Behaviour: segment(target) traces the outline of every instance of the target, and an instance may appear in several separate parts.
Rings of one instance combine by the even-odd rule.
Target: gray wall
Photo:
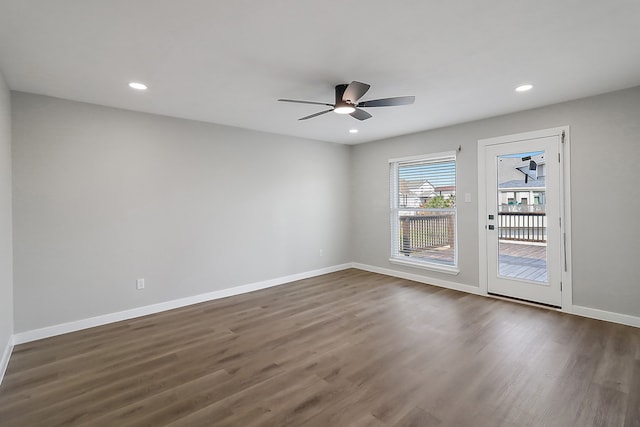
[[[636,220],[640,200],[635,189],[640,151],[640,87],[515,114],[349,147],[114,109],[22,93],[12,93],[13,136],[15,331],[19,332],[353,261],[478,287],[477,139],[567,125],[571,125],[574,304],[640,317],[640,262],[640,228]],[[389,264],[389,158],[455,150],[458,146],[459,240],[460,275],[454,276]],[[11,277],[9,159],[8,100],[5,94],[0,105],[1,188],[2,230],[2,298],[2,339],[12,331],[10,323]],[[135,278],[145,277],[148,289],[135,291]],[[463,193],[472,193],[472,203],[464,203]]]
[[[474,286],[478,286],[477,140],[481,139],[566,125],[571,126],[571,172],[573,244],[573,303],[577,305],[640,317],[640,226],[637,218],[640,207],[638,172],[640,168],[640,87],[626,90],[523,112],[355,146],[352,152],[352,217],[353,259],[357,262]],[[458,218],[460,275],[454,276],[389,264],[389,190],[388,159],[407,156],[454,150],[460,145],[462,149],[458,158]],[[464,203],[463,193],[472,193],[472,203]]]
[[[13,130],[15,331],[19,332],[345,263],[351,260],[349,248],[349,147],[345,146],[102,107],[36,95],[14,92],[12,96]],[[146,278],[146,290],[135,289],[136,278]]]
[[[10,93],[0,72],[0,358],[13,332],[13,289],[12,266],[12,216],[11,193],[11,134]]]

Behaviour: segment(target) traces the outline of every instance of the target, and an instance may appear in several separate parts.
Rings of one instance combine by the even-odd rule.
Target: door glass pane
[[[533,281],[547,284],[547,221],[545,211],[545,178],[544,173],[545,151],[499,155],[497,159],[498,193],[498,217],[496,223],[499,240],[498,250],[499,276]]]

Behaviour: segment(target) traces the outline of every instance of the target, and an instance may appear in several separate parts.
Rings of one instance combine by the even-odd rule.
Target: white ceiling
[[[357,143],[410,133],[640,85],[640,0],[321,0],[229,0],[0,0],[0,68],[11,89],[116,107],[341,143]],[[297,118],[323,110],[322,106],[281,103],[275,99],[286,98],[333,102],[334,85],[356,80],[372,84],[364,99],[416,95],[415,105],[367,109],[374,117],[364,122],[331,113],[304,122]],[[142,94],[126,87],[131,80],[147,83],[150,89]],[[514,93],[517,84],[534,83],[532,92]],[[349,128],[359,128],[357,136],[348,133]]]

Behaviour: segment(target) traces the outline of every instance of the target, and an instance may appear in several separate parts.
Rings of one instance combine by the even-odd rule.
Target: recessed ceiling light
[[[147,86],[145,84],[137,82],[130,82],[129,85],[130,88],[138,90],[147,90]]]
[[[515,90],[515,91],[520,92],[525,92],[531,90],[533,87],[533,85],[529,84],[523,84],[525,85],[518,86]]]
[[[350,128],[349,133],[354,134],[358,133],[359,132],[358,129],[351,129]]]

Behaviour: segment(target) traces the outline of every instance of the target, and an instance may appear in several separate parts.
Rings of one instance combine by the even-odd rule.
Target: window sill
[[[427,263],[408,260],[403,260],[396,258],[390,258],[389,260],[391,263],[401,265],[413,267],[448,274],[455,275],[459,274],[459,269],[456,267],[449,266],[432,263]]]

